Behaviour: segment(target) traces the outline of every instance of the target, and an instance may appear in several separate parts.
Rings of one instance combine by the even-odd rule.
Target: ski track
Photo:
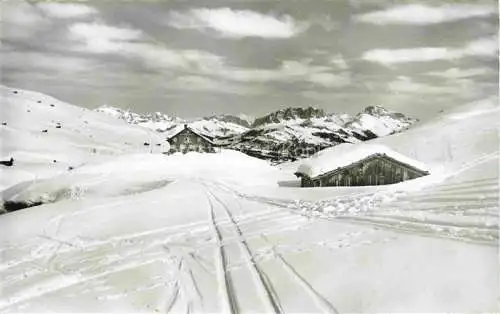
[[[332,313],[337,314],[339,313],[336,308],[315,290],[307,280],[306,280],[297,272],[295,268],[286,261],[281,254],[276,251],[265,235],[261,236],[267,244],[271,245],[271,250],[273,254],[278,260],[287,272],[294,280],[294,281],[299,283],[299,284],[310,296],[321,310],[325,313]]]
[[[244,258],[246,265],[250,272],[254,283],[268,312],[281,313],[283,312],[278,300],[273,297],[272,288],[267,285],[262,272],[256,264],[254,256],[249,247],[240,228],[233,217],[227,205],[218,197],[212,192],[208,186],[206,186],[207,191],[209,196],[213,197],[221,206],[225,215],[230,222],[236,235],[239,239],[239,244],[241,249],[244,254]]]
[[[425,187],[416,193],[397,191],[379,191],[368,193],[356,193],[319,201],[290,201],[244,194],[230,188],[226,187],[241,198],[267,205],[276,206],[307,217],[331,220],[338,220],[370,226],[389,229],[393,231],[424,236],[431,236],[466,242],[493,246],[498,244],[498,180],[493,177],[456,183],[442,182]],[[465,165],[453,174],[453,176],[498,156],[498,153],[492,153],[481,157]],[[419,219],[409,215],[421,211],[431,211],[442,216],[440,220],[423,218]],[[461,222],[445,221],[454,216],[476,218],[467,223]],[[483,218],[490,223],[476,222],[477,218]],[[441,198],[439,193],[445,189],[448,194]],[[327,207],[333,208],[332,212],[323,212]],[[470,192],[468,196],[463,196],[464,190]]]
[[[264,272],[259,269],[256,262],[258,258],[264,255],[266,251],[272,252],[272,256],[277,257],[280,263],[294,282],[304,289],[318,307],[319,310],[324,313],[338,313],[337,309],[314,289],[311,284],[296,271],[285,259],[282,254],[278,253],[264,234],[261,234],[261,238],[269,246],[264,249],[264,254],[259,253],[255,254],[251,252],[237,223],[235,222],[234,224],[239,233],[242,237],[242,243],[245,247],[251,262],[259,276],[259,281],[264,285],[266,297],[270,300],[274,300],[278,301],[276,293],[269,279]],[[231,220],[234,221],[230,212],[229,208],[221,199],[214,195],[214,196],[223,207]],[[235,199],[240,199],[239,194],[232,190],[226,189]],[[277,304],[278,308],[274,308],[276,312],[282,313],[283,309]],[[287,251],[290,253],[296,253],[303,252],[303,250],[295,250],[295,252],[291,251]],[[312,250],[315,247],[308,247]]]
[[[209,214],[210,220],[217,243],[216,256],[215,256],[217,268],[217,273],[219,288],[219,295],[221,299],[221,307],[224,313],[236,313],[237,309],[237,306],[235,298],[233,294],[234,289],[231,282],[230,275],[227,268],[227,259],[222,242],[222,236],[219,227],[216,222],[215,217],[215,210],[214,205],[211,200],[209,195],[207,193],[207,199],[209,203]]]

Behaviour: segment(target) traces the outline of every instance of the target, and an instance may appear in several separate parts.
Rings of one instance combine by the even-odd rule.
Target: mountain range
[[[120,119],[129,123],[152,129],[163,134],[167,138],[175,134],[187,124],[194,130],[223,146],[238,150],[260,158],[282,160],[306,157],[319,150],[345,142],[354,143],[388,135],[403,131],[418,121],[418,120],[384,108],[378,105],[366,107],[363,111],[355,115],[327,113],[322,109],[312,107],[302,108],[286,108],[255,118],[246,116],[224,115],[217,115],[195,119],[184,119],[159,112],[144,114],[140,114],[114,107],[106,106],[99,107],[95,110]]]

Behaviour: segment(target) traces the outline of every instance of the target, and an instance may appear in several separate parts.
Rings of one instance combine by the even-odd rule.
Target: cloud
[[[411,62],[426,62],[440,60],[448,60],[457,59],[469,56],[488,57],[495,57],[498,53],[498,40],[495,36],[477,39],[468,43],[465,46],[457,48],[435,47],[410,48],[406,49],[377,49],[369,50],[363,53],[361,58],[367,61],[388,65]]]
[[[466,55],[487,56],[497,55],[498,51],[498,39],[495,35],[491,37],[487,37],[478,39],[473,41],[469,43],[461,50],[462,54]]]
[[[34,7],[22,1],[5,1],[1,3],[1,12],[0,16],[2,37],[7,38],[26,39],[32,37],[34,33],[50,24],[48,20],[43,17]]]
[[[475,17],[479,17],[492,15],[497,12],[496,8],[492,6],[465,4],[454,4],[439,6],[429,6],[418,4],[411,4],[407,5],[396,6],[385,10],[373,12],[357,16],[355,20],[362,22],[381,25],[386,24],[408,24],[419,25],[434,24],[458,20]]]
[[[259,88],[254,86],[243,85],[205,77],[193,75],[188,75],[177,78],[174,82],[169,82],[167,88],[195,91],[199,91],[219,93],[228,94],[260,94],[263,92],[263,88]]]
[[[337,54],[335,55],[329,59],[329,63],[330,63],[334,65],[340,69],[345,70],[349,68],[349,67],[345,60],[341,54]]]
[[[246,68],[229,65],[223,57],[201,50],[175,50],[157,42],[148,42],[148,36],[137,30],[128,28],[116,27],[94,23],[75,23],[69,29],[72,38],[79,43],[73,50],[101,54],[118,54],[122,56],[139,60],[153,70],[166,69],[182,70],[189,73],[190,84],[199,89],[214,89],[221,86],[206,80],[207,76],[229,81],[250,83],[277,82],[290,82],[297,81],[308,82],[323,87],[334,87],[345,86],[350,83],[349,77],[342,75],[336,75],[331,73],[333,69],[332,64],[320,65],[311,64],[313,59],[309,58],[297,60],[283,60],[279,67],[272,69]],[[342,65],[342,60],[337,57],[332,62]],[[235,86],[232,90],[239,90]]]
[[[173,50],[157,44],[145,43],[131,43],[123,45],[118,52],[133,57],[140,59],[154,69],[162,68],[177,69],[183,69],[205,73],[209,73],[223,66],[223,58],[205,51],[197,50]]]
[[[142,32],[138,30],[127,28],[121,28],[98,23],[74,23],[69,28],[70,37],[84,43],[86,47],[82,47],[87,51],[97,53],[105,53],[119,51],[125,42],[141,38]]]
[[[225,37],[233,37],[237,38],[246,37],[279,38],[288,38],[294,36],[306,29],[304,24],[296,22],[291,16],[285,15],[279,17],[270,15],[266,15],[252,11],[246,10],[233,10],[229,8],[220,8],[218,9],[193,9],[187,13],[173,12],[170,15],[168,24],[172,27],[180,29],[214,30],[219,34]]]
[[[33,70],[36,72],[49,72],[53,74],[74,74],[78,72],[92,71],[97,65],[91,60],[83,58],[68,56],[63,56],[54,54],[37,52],[2,51],[2,58],[5,68],[18,69],[28,69]]]
[[[491,73],[491,70],[488,68],[475,68],[465,69],[455,68],[451,68],[444,71],[434,71],[426,73],[426,75],[431,76],[450,79],[455,79],[464,78],[483,75]]]
[[[69,27],[70,38],[80,43],[72,48],[75,51],[83,51],[98,54],[116,54],[140,60],[154,69],[165,68],[189,69],[208,72],[215,67],[220,67],[223,62],[222,58],[218,56],[204,51],[194,50],[175,50],[167,48],[160,43],[152,42],[148,42],[148,36],[139,30],[125,27],[118,27],[97,23],[75,23]]]
[[[307,80],[312,83],[326,87],[341,87],[349,85],[351,82],[349,78],[349,77],[341,75],[336,75],[329,73],[316,73],[309,76],[308,76]]]
[[[48,2],[38,4],[38,7],[45,13],[53,17],[64,19],[73,18],[80,18],[96,14],[99,12],[94,8],[83,4],[73,3],[66,3]]]
[[[468,94],[472,93],[476,89],[476,85],[473,81],[465,79],[458,79],[451,82],[447,82],[442,85],[430,85],[418,82],[413,81],[410,77],[404,76],[400,76],[395,80],[387,83],[387,89],[392,92],[398,94],[438,95],[449,94]]]
[[[393,64],[409,62],[419,62],[440,60],[453,58],[453,55],[449,49],[442,47],[426,47],[422,48],[394,49],[395,50],[387,49],[375,49],[367,51],[362,55],[362,59],[373,62],[385,64]]]

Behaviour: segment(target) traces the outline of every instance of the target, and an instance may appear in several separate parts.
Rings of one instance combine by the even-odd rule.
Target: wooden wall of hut
[[[168,140],[170,145],[170,153],[180,152],[185,153],[192,151],[203,152],[214,152],[215,150],[214,146],[211,143],[195,133],[189,130],[184,130],[179,133],[173,137]]]
[[[355,186],[382,185],[391,184],[413,179],[426,175],[427,173],[423,171],[419,171],[409,166],[391,159],[381,156],[377,156],[351,165],[322,175],[315,178],[303,177],[301,185],[304,187],[325,186]]]

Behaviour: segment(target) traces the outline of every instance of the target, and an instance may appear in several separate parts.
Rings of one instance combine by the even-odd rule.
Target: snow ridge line
[[[239,244],[246,256],[247,264],[254,279],[254,283],[259,292],[262,299],[267,308],[275,313],[283,313],[283,310],[277,299],[273,289],[265,279],[265,276],[256,263],[254,256],[245,240],[242,232],[229,210],[226,204],[210,190],[208,186],[204,183],[207,193],[211,196],[220,204],[233,227],[239,239]]]
[[[216,267],[219,286],[219,294],[221,298],[223,310],[224,313],[237,313],[237,306],[235,297],[232,292],[233,291],[232,286],[231,280],[229,276],[227,265],[227,258],[225,254],[224,247],[222,240],[222,236],[218,226],[215,220],[215,209],[207,190],[206,192],[210,210],[209,212],[210,220],[217,243],[216,256]]]
[[[306,280],[297,272],[295,268],[286,261],[281,254],[276,251],[274,247],[263,233],[262,239],[271,246],[272,253],[280,262],[284,267],[287,272],[293,277],[295,281],[299,283],[302,287],[310,296],[313,300],[324,313],[339,314],[338,310],[328,301],[312,287],[310,283]]]

